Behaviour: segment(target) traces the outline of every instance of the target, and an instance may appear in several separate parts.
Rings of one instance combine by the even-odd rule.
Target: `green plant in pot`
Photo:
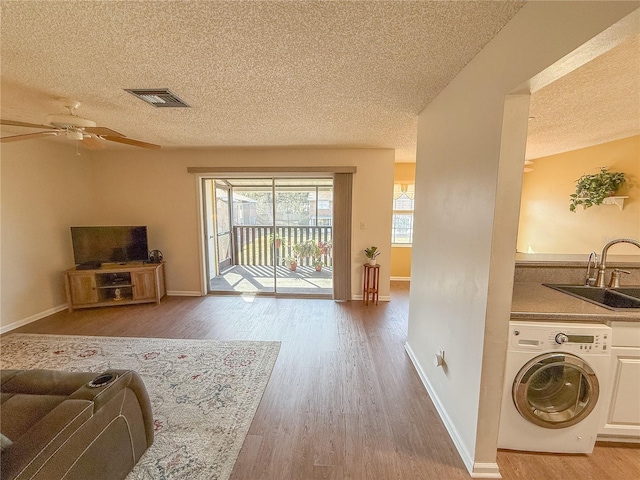
[[[285,259],[285,265],[293,272],[295,272],[297,268],[298,259],[295,257],[289,257]]]
[[[281,248],[281,247],[283,243],[282,237],[277,233],[273,233],[269,235],[269,240],[270,244],[275,244],[275,248],[277,249]]]
[[[293,255],[291,255],[297,259],[301,259],[307,256],[307,248],[305,243],[300,243],[292,245],[291,250]]]
[[[575,212],[578,205],[582,205],[586,208],[603,203],[604,199],[614,194],[625,182],[625,174],[621,172],[611,172],[605,167],[601,167],[600,172],[596,174],[584,175],[576,181],[576,192],[570,195],[570,204],[569,208],[571,212]]]
[[[365,255],[368,259],[370,265],[376,265],[376,257],[381,253],[378,248],[377,246],[372,246],[364,249]]]

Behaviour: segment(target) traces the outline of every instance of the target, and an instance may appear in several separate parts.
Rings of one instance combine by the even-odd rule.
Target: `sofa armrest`
[[[150,402],[147,391],[141,378],[136,372],[129,370],[118,370],[114,369],[105,371],[97,377],[110,374],[114,377],[112,381],[101,386],[96,387],[92,387],[86,384],[77,389],[68,399],[91,400],[94,405],[94,414],[115,396],[123,389],[127,388],[131,390],[135,395],[141,408],[144,421],[148,445],[153,444],[153,420]]]
[[[111,467],[103,462],[114,455],[122,460],[117,466],[126,474],[153,441],[153,422],[150,402],[143,383],[137,373],[127,370],[108,370],[115,380],[94,389],[87,384],[98,376],[93,373],[82,373],[39,371],[7,372],[2,378],[13,379],[3,385],[3,398],[7,400],[3,405],[3,417],[11,412],[30,411],[34,405],[47,404],[41,408],[44,416],[33,417],[34,422],[20,422],[27,430],[16,430],[13,445],[2,453],[2,479],[27,478],[38,471],[47,478],[61,478],[65,471],[84,472],[71,474],[71,478],[111,478],[100,476],[103,469],[106,473]],[[59,394],[69,390],[74,382],[76,388],[67,396]],[[3,434],[6,426],[3,421]]]

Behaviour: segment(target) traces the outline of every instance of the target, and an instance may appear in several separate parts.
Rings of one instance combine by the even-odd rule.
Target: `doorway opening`
[[[203,197],[207,271],[209,272],[208,294],[255,294],[333,298],[333,262],[332,251],[333,229],[333,178],[203,178]]]

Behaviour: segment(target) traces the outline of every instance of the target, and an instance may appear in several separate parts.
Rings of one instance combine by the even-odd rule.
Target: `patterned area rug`
[[[280,347],[279,342],[184,340],[17,334],[2,336],[0,356],[2,369],[55,369],[71,371],[93,371],[98,373],[111,368],[135,370],[140,374],[148,390],[154,415],[155,440],[126,480],[148,480],[183,479],[196,480],[227,479],[230,475],[275,363]]]

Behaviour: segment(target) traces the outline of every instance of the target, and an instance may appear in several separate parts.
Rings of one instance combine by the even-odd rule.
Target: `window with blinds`
[[[392,238],[392,244],[403,245],[411,245],[413,237],[413,219],[415,192],[415,184],[399,184],[394,184],[393,205]]]

